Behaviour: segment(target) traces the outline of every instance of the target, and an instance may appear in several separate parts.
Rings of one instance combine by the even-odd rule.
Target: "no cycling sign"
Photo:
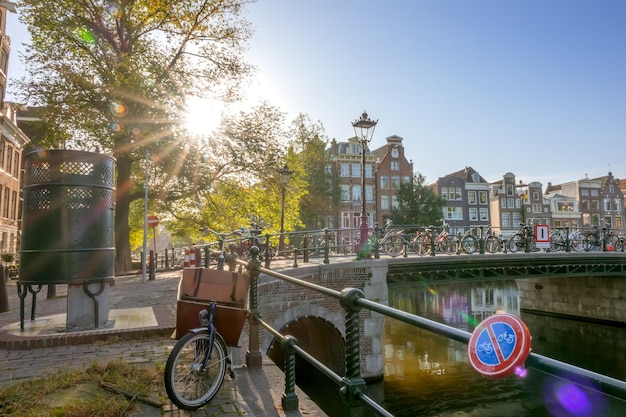
[[[473,368],[483,376],[491,378],[500,378],[514,374],[517,370],[522,368],[531,350],[530,344],[531,340],[530,334],[526,326],[517,316],[506,313],[492,315],[485,319],[477,326],[469,340],[468,349],[469,361]]]

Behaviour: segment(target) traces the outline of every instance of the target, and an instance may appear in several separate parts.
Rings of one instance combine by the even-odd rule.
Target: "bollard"
[[[300,251],[298,248],[294,248],[293,252],[294,256],[294,262],[292,266],[292,268],[298,268],[298,264],[297,260],[298,254]]]
[[[4,268],[0,268],[0,313],[9,311],[9,307],[8,294],[6,283],[6,278]]]
[[[151,249],[149,253],[149,263],[148,268],[149,272],[149,276],[148,280],[150,281],[154,281],[155,279],[155,263],[154,250]]]

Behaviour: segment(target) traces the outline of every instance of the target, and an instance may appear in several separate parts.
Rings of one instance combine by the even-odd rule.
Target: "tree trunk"
[[[115,268],[116,274],[124,273],[131,269],[131,253],[129,239],[129,225],[130,193],[131,185],[130,183],[132,162],[130,158],[120,155],[117,159],[116,209],[115,210],[115,241],[116,257]]]

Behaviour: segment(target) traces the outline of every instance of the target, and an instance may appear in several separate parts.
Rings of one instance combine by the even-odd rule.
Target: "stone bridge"
[[[541,313],[575,317],[605,322],[626,323],[626,255],[622,253],[551,253],[546,253],[396,258],[373,260],[353,260],[327,264],[302,266],[279,271],[283,274],[338,291],[351,287],[360,289],[367,299],[388,305],[388,283],[433,282],[445,283],[515,279],[520,291],[520,308]],[[337,299],[305,287],[262,273],[259,277],[258,298],[259,311],[263,320],[283,333],[294,335],[302,347],[338,374],[343,376],[345,365],[344,341],[346,313]],[[383,334],[384,316],[364,309],[360,313],[361,345],[361,375],[367,380],[382,378],[383,373]],[[282,363],[282,351],[269,334],[261,331],[261,350],[265,352],[278,364]]]

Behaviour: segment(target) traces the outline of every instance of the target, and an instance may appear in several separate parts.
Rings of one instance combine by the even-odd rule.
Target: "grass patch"
[[[0,388],[0,416],[25,417],[39,416],[58,417],[82,417],[86,416],[115,417],[129,416],[136,408],[137,399],[147,399],[154,403],[163,403],[165,397],[162,387],[163,364],[155,364],[139,366],[120,361],[112,361],[104,365],[96,363],[83,370],[60,371],[43,377]]]

